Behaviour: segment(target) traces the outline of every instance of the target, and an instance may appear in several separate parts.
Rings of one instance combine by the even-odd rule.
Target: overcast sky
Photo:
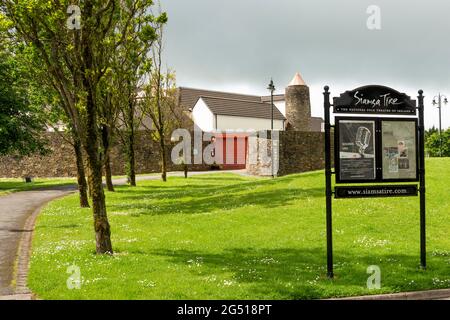
[[[322,93],[324,85],[329,85],[333,96],[350,89],[367,84],[380,84],[389,86],[415,97],[419,89],[424,89],[426,97],[426,126],[438,125],[438,109],[431,106],[432,97],[440,92],[450,96],[450,1],[444,0],[274,0],[161,0],[163,9],[168,12],[169,20],[166,30],[166,63],[177,72],[177,86],[184,86],[265,95],[268,82],[273,77],[278,93],[284,93],[284,89],[296,72],[300,72],[311,91],[312,115],[322,116]],[[380,7],[381,30],[369,30],[366,23],[370,15],[366,11],[371,4]],[[450,104],[442,108],[443,127],[450,127]]]

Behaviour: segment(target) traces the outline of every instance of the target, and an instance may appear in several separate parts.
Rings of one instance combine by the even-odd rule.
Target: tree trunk
[[[134,109],[133,102],[130,102],[128,110],[128,125],[126,147],[126,158],[127,162],[126,167],[126,172],[128,180],[130,186],[136,186],[135,160],[135,151],[134,142],[135,138],[134,123]]]
[[[160,140],[161,158],[161,173],[162,179],[165,183],[167,180],[167,168],[166,149],[165,142],[164,138],[165,138],[163,133],[160,132]]]
[[[99,137],[97,117],[97,109],[95,104],[94,95],[95,90],[86,76],[83,80],[84,89],[86,90],[86,136],[83,145],[86,150],[89,170],[90,190],[92,198],[92,205],[94,222],[94,226],[96,242],[96,250],[97,254],[113,254],[113,252],[110,235],[110,227],[107,214],[105,199],[102,182],[102,161],[99,150],[99,145],[100,141]],[[85,48],[83,54],[89,68],[92,64],[92,56],[89,49]]]
[[[188,165],[186,164],[183,165],[184,173],[184,177],[187,178],[188,178]]]
[[[72,133],[75,155],[76,155],[77,175],[77,180],[79,192],[80,207],[89,207],[87,191],[88,190],[87,185],[82,154],[82,148],[80,140],[78,136],[74,133]]]
[[[94,226],[96,242],[96,253],[98,254],[113,253],[110,235],[110,227],[107,215],[105,199],[102,182],[102,165],[100,160],[97,155],[93,154],[90,150],[88,157],[88,159],[90,170],[90,180],[92,200],[92,205],[94,222]]]
[[[102,141],[104,149],[104,162],[105,178],[108,192],[109,191],[114,191],[114,187],[112,181],[112,175],[110,163],[110,147],[109,143],[110,139],[110,132],[107,126],[103,124],[102,129]]]
[[[127,146],[128,150],[127,151],[127,173],[128,179],[130,186],[136,186],[136,182],[135,163],[135,152],[133,135],[131,133]]]
[[[114,188],[112,180],[112,173],[111,169],[109,152],[107,152],[105,156],[105,164],[104,162],[105,175],[107,190],[113,192],[115,191]]]

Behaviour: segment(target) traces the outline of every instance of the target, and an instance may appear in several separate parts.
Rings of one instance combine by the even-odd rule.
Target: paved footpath
[[[32,235],[35,219],[44,205],[50,201],[77,191],[76,185],[70,185],[45,188],[36,190],[18,192],[0,196],[0,300],[9,299],[30,299],[31,295],[26,286],[27,274]],[[140,175],[136,177],[136,181],[149,180],[155,180],[160,179],[160,175]],[[224,171],[208,171],[204,172],[189,172],[189,176],[194,175],[219,173]],[[126,184],[126,178],[120,178],[113,181],[114,185],[121,185]],[[167,176],[182,176],[184,172],[170,172]],[[242,171],[231,171],[242,175]]]
[[[0,197],[0,296],[5,295],[9,295],[15,293],[14,289],[11,285],[15,271],[17,267],[16,263],[19,245],[24,238],[33,231],[33,226],[27,226],[27,220],[35,211],[40,209],[43,205],[49,201],[76,191],[76,186],[66,186],[64,187],[52,188],[30,191],[17,192]]]

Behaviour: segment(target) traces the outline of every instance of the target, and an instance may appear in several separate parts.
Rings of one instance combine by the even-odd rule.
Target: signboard
[[[418,181],[417,123],[417,119],[353,117],[335,117],[335,155],[336,183],[352,183],[395,182]]]
[[[334,99],[334,113],[341,113],[366,114],[386,114],[409,115],[416,115],[416,101],[405,94],[384,86],[365,86],[349,91],[347,91]]]
[[[339,187],[335,187],[335,198],[355,198],[378,197],[390,197],[395,196],[399,197],[410,196],[418,196],[418,190],[417,185],[399,185],[387,186],[383,185],[381,186],[357,186]]]
[[[384,86],[364,86],[345,92],[338,97],[333,98],[334,113],[371,114],[377,117],[335,117],[334,134],[334,172],[332,168],[331,150],[333,149],[331,138],[331,119],[330,112],[331,108],[329,86],[324,86],[325,144],[325,188],[327,263],[327,277],[334,278],[332,216],[332,197],[338,198],[399,197],[420,195],[420,263],[422,268],[426,269],[426,221],[425,198],[424,113],[424,98],[422,89],[418,91],[418,118],[409,116],[416,116],[416,101],[405,94]],[[419,184],[391,185],[381,184],[388,182],[411,182],[419,181]],[[381,183],[378,185],[351,185],[353,183]],[[334,173],[337,185],[332,190],[332,177]],[[391,114],[397,116],[389,118],[377,116]],[[339,186],[341,182],[349,185]]]

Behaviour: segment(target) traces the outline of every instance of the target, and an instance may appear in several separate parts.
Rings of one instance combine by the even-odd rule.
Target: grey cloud
[[[378,83],[414,89],[410,94],[415,94],[418,88],[435,91],[440,90],[450,92],[450,43],[447,39],[450,28],[450,2],[445,0],[414,1],[410,0],[267,0],[229,0],[225,1],[207,0],[166,0],[161,3],[170,16],[166,32],[166,62],[177,71],[178,84],[183,85],[200,84],[211,87],[232,87],[233,83],[264,90],[270,76],[277,80],[281,87],[287,83],[296,71],[300,71],[308,83],[316,89],[327,84],[338,86]],[[381,9],[381,30],[371,31],[366,28],[367,15],[366,10],[369,5],[378,5]]]

